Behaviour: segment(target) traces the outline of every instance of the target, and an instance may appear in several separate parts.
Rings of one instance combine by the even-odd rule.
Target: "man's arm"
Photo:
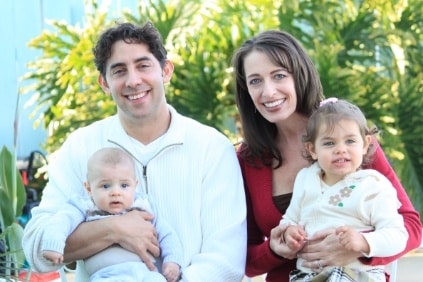
[[[239,165],[236,157],[234,149],[230,143],[226,141],[224,142],[218,142],[209,152],[210,156],[205,159],[212,160],[204,166],[208,169],[203,177],[201,211],[202,245],[199,253],[191,258],[191,264],[182,270],[182,281],[211,281],[241,281],[245,271],[246,249],[247,240],[246,217],[246,208],[245,197],[242,178]]]
[[[149,253],[158,258],[160,251],[155,229],[151,222],[153,217],[150,213],[135,211],[119,216],[112,216],[104,219],[81,223],[72,234],[68,238],[66,242],[65,253],[65,262],[70,262],[75,260],[87,258],[112,245],[117,244],[124,248],[137,254],[146,264],[151,269],[155,268],[150,259]]]

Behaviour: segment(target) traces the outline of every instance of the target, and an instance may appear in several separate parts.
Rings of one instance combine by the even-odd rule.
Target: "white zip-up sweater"
[[[222,282],[226,281],[230,282],[241,281],[244,275],[246,254],[246,208],[242,177],[234,147],[225,136],[214,129],[179,114],[170,106],[171,124],[163,138],[162,149],[147,163],[142,163],[138,160],[134,144],[121,125],[117,115],[99,121],[71,133],[65,143],[52,157],[49,164],[49,182],[43,192],[43,197],[40,205],[32,210],[32,218],[27,224],[24,231],[23,248],[29,264],[37,271],[45,272],[57,269],[44,259],[40,250],[46,228],[46,219],[56,212],[71,197],[85,196],[84,182],[87,174],[86,167],[89,156],[102,147],[118,146],[131,153],[136,160],[139,183],[139,192],[148,194],[155,200],[157,209],[161,211],[161,216],[172,226],[181,241],[183,250],[182,273],[182,281]],[[89,281],[82,262],[78,262],[76,281]]]

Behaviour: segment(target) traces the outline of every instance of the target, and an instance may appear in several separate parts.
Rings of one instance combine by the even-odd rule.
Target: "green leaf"
[[[0,220],[3,227],[11,226],[15,222],[17,217],[21,215],[23,207],[26,201],[26,192],[19,172],[15,164],[15,159],[11,152],[4,146],[3,147],[0,153],[0,208],[1,214]]]

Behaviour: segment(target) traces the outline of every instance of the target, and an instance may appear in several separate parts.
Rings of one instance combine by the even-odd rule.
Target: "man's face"
[[[100,76],[99,81],[101,86],[106,93],[112,96],[117,105],[118,113],[123,123],[139,124],[140,122],[156,120],[166,107],[166,103],[164,87],[164,83],[169,82],[173,71],[173,64],[168,60],[162,70],[159,62],[149,50],[147,45],[134,43],[129,44],[121,40],[113,44],[111,55],[107,62],[106,73],[105,77]]]

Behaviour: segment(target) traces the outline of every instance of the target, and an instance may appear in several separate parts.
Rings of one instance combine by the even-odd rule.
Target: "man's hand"
[[[155,228],[151,222],[154,216],[146,212],[134,210],[124,215],[110,217],[98,220],[81,223],[67,239],[65,247],[64,258],[65,263],[87,258],[109,247],[115,243],[126,249],[138,255],[150,270],[154,270],[156,268],[151,260],[150,254],[154,257],[160,256],[160,249]]]
[[[137,254],[150,270],[155,270],[156,268],[150,258],[152,256],[157,258],[160,254],[160,249],[156,231],[154,225],[150,222],[153,220],[154,216],[147,212],[142,212],[135,210],[124,215],[113,217],[115,219],[114,224],[116,227],[115,235],[117,244],[126,249]]]

